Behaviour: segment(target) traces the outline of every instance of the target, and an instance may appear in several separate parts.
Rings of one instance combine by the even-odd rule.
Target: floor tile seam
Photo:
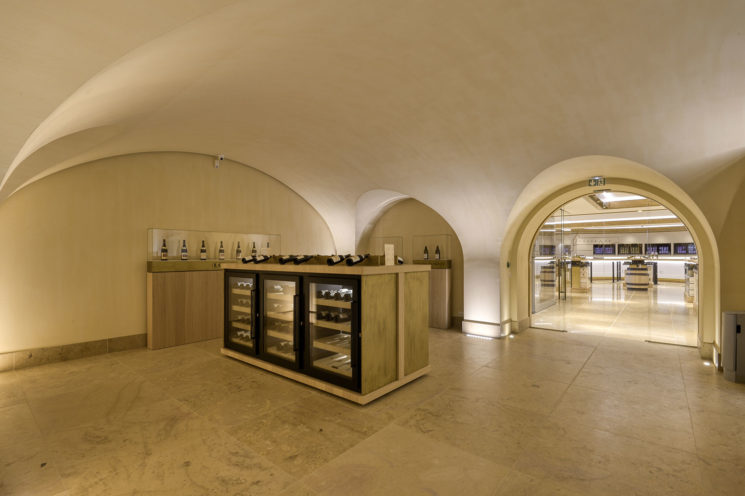
[[[591,427],[590,430],[604,433],[609,435],[623,438],[638,442],[654,445],[654,446],[686,455],[700,458],[698,451],[693,452],[684,449],[650,440],[624,433],[614,432],[606,429],[595,427]]]
[[[610,391],[587,385],[574,384],[570,387],[577,389],[584,390],[591,393],[600,393],[604,395],[614,395],[618,397],[618,391]],[[638,400],[637,404],[642,404],[640,405],[648,404],[646,396],[645,398]],[[638,395],[631,395],[634,397],[638,397]],[[686,407],[688,406],[686,403]],[[626,403],[626,401],[623,402]]]
[[[689,420],[691,427],[691,431],[693,438],[697,456],[701,457],[700,456],[699,449],[699,442],[696,429],[694,425],[693,418],[693,413],[691,409],[691,405],[690,400],[688,395],[688,391],[685,379],[683,372],[683,368],[682,363],[680,358],[680,354],[678,354],[678,359],[680,367],[680,371],[683,384],[683,388],[686,399],[687,408],[688,412]]]
[[[572,379],[567,387],[563,392],[558,401],[551,410],[550,414],[552,414],[564,400],[565,397],[568,391],[575,383],[577,379],[582,372],[585,368],[590,360],[597,350],[603,340],[599,340],[594,346],[591,352]]]

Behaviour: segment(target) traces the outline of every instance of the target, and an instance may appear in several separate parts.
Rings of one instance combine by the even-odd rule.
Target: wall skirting
[[[0,354],[0,372],[22,369],[57,362],[70,360],[126,350],[147,347],[147,333],[131,335],[59,346],[24,350]]]
[[[500,324],[495,323],[475,321],[463,319],[461,328],[464,333],[490,337],[502,337],[502,330]]]

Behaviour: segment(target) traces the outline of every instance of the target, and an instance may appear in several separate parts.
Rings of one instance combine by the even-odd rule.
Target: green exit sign
[[[600,176],[597,176],[589,178],[588,182],[588,186],[593,187],[601,186],[605,186],[606,184],[606,179]]]

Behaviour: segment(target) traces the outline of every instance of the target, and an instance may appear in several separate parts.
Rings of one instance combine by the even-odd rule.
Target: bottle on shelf
[[[441,256],[440,252],[439,245],[436,246],[435,256],[435,260],[440,260],[440,256]]]
[[[252,245],[251,255],[254,257],[257,255],[257,252],[255,240]]]
[[[332,266],[340,263],[343,261],[347,258],[351,256],[352,255],[346,254],[348,255],[335,255],[328,257],[326,261],[328,266]]]
[[[315,257],[312,255],[303,255],[301,256],[295,257],[293,261],[295,265],[298,265],[307,262],[313,258]]]
[[[224,260],[225,258],[225,252],[223,244],[223,241],[220,241],[220,244],[218,252],[218,260]]]
[[[428,246],[427,248],[426,244],[424,250],[423,254],[423,258],[424,260],[428,260],[429,258]]]
[[[346,265],[351,266],[358,264],[365,260],[369,257],[369,253],[364,255],[355,255],[351,257],[345,259]]]
[[[165,239],[163,239],[163,242],[160,251],[160,260],[165,261],[169,260],[168,259],[168,250]]]
[[[188,260],[188,252],[185,240],[182,240],[182,244],[180,256],[181,260]]]
[[[396,256],[396,264],[400,264],[398,265],[404,264],[404,259],[402,257],[398,256],[397,258]]]
[[[237,244],[235,256],[236,259],[240,260],[242,257],[242,251],[240,243],[240,241],[238,241]]]
[[[249,256],[251,257],[244,257],[241,259],[242,263],[246,264],[250,263],[255,262],[255,257],[253,256]]]
[[[200,260],[207,260],[207,251],[206,247],[205,242],[206,241],[202,240],[200,251]]]
[[[283,255],[285,256],[281,256],[278,258],[278,262],[283,265],[294,260],[295,259],[295,255]]]
[[[253,262],[256,263],[256,264],[265,262],[269,260],[271,258],[267,255],[259,255],[255,257],[254,256]]]

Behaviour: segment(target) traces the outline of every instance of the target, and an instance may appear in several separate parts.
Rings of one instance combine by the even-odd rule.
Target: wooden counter
[[[365,404],[429,372],[429,287],[430,265],[365,266],[288,264],[259,264],[225,263],[221,266],[232,273],[242,271],[259,274],[283,274],[301,276],[360,276],[360,286],[360,393],[310,376],[301,370],[292,370],[264,360],[259,356],[250,356],[228,348],[223,348],[222,353],[228,356],[322,390],[360,404]]]

